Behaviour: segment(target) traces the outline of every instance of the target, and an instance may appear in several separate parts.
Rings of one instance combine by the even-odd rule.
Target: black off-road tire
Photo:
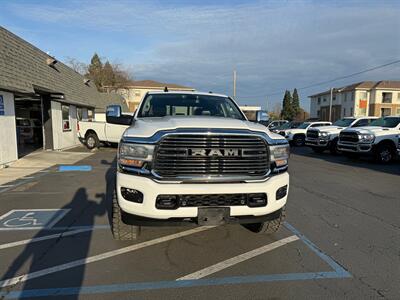
[[[332,155],[337,155],[341,153],[341,152],[337,147],[338,139],[336,138],[330,143],[329,150]]]
[[[285,205],[280,211],[278,217],[274,219],[261,223],[257,223],[243,224],[244,227],[251,231],[255,233],[262,234],[272,234],[278,231],[281,226],[283,223],[286,216],[286,212]]]
[[[122,213],[118,203],[116,194],[114,191],[114,194],[112,204],[113,205],[112,210],[112,232],[115,240],[125,241],[132,240],[136,240],[138,237],[140,233],[140,226],[130,225],[123,223],[122,218]]]
[[[324,152],[325,150],[325,148],[317,147],[311,147],[314,152],[320,154]]]
[[[375,153],[375,160],[379,163],[383,164],[387,164],[393,161],[395,157],[395,149],[389,144],[384,143],[377,146]]]
[[[86,139],[86,147],[91,150],[95,148],[98,148],[99,144],[99,140],[96,134],[97,133],[88,133],[86,136],[85,141]]]
[[[299,147],[301,147],[305,145],[305,136],[303,135],[295,135],[293,138],[293,142],[292,142],[294,146]]]

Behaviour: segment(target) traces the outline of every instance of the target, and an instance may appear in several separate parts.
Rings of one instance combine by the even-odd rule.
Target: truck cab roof
[[[153,90],[155,91],[151,91],[147,92],[148,95],[161,94],[179,94],[198,95],[204,95],[220,97],[228,97],[227,95],[216,93],[210,92],[206,92],[188,91],[169,91],[157,90]]]

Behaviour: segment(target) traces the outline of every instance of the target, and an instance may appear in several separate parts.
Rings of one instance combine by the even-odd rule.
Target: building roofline
[[[334,88],[334,93],[349,91],[362,90],[366,90],[368,91],[376,89],[395,90],[400,90],[400,81],[380,80],[382,81],[375,81],[377,82],[369,81],[364,81],[352,84],[339,88]],[[308,96],[308,98],[311,98],[320,96],[330,94],[330,90],[319,93]],[[389,84],[389,86],[387,87],[383,85],[388,84]],[[393,86],[394,85],[399,85],[397,86]],[[390,85],[391,83],[392,85],[391,87]]]

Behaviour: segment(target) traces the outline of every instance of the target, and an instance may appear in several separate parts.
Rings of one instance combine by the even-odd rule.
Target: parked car
[[[271,121],[267,126],[268,129],[271,130],[272,130],[280,126],[289,122],[290,121],[284,120],[273,120],[275,121]]]
[[[348,128],[353,128],[358,127],[367,126],[373,121],[377,119],[377,117],[361,117],[357,118],[353,117],[347,117],[336,121],[333,125],[329,126],[325,126],[310,128],[307,130],[306,137],[306,145],[311,147],[314,152],[321,153],[326,150],[329,150],[333,154],[338,154],[337,144],[338,142],[339,134],[343,129]]]
[[[299,121],[291,121],[282,125],[275,128],[276,129],[271,130],[272,132],[277,133],[283,136],[285,136],[285,131],[283,130],[290,129],[298,128],[303,122]]]
[[[319,127],[324,126],[328,126],[332,124],[331,122],[323,121],[319,121],[317,122],[304,122],[296,128],[292,129],[286,129],[280,132],[281,135],[285,134],[284,135],[291,145],[296,146],[303,146],[305,145],[306,133],[309,128]]]
[[[130,125],[132,121],[133,117],[131,114],[122,114],[118,119],[119,123],[115,124],[111,123],[109,118],[108,122],[88,121],[78,121],[78,136],[81,141],[85,144],[88,149],[91,149],[99,147],[100,143],[118,143],[120,140],[123,133]],[[112,109],[112,105],[111,107],[108,109]]]
[[[389,116],[375,120],[368,125],[370,126],[355,128],[349,128],[342,130],[339,136],[338,149],[344,153],[358,156],[359,155],[372,155],[379,163],[390,163],[396,156],[400,154],[400,116]]]
[[[287,141],[279,135],[271,133],[265,126],[248,121],[232,98],[224,95],[193,92],[155,92],[148,92],[142,101],[131,125],[124,133],[119,144],[118,163],[116,178],[116,192],[113,200],[112,223],[112,230],[115,240],[134,240],[140,232],[140,226],[152,225],[165,226],[178,223],[190,223],[200,225],[218,225],[228,223],[240,223],[253,232],[262,233],[272,233],[278,230],[283,221],[289,185],[288,163],[289,147]],[[115,107],[107,112],[107,121],[113,124],[120,124],[120,107]],[[195,113],[198,107],[202,107],[203,112],[200,116]],[[183,115],[172,114],[179,109]]]

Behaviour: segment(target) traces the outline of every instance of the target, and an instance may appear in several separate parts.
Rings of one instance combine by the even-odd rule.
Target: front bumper
[[[372,153],[373,149],[373,144],[367,143],[346,143],[338,141],[338,150],[345,152],[359,153],[368,154]]]
[[[306,138],[305,144],[308,146],[315,147],[327,148],[329,145],[329,141],[328,139],[312,138]]]
[[[283,207],[286,203],[287,199],[287,195],[276,201],[276,193],[278,189],[287,185],[289,191],[289,175],[287,172],[269,177],[267,180],[261,182],[243,183],[192,183],[194,184],[184,183],[179,184],[173,183],[159,183],[145,177],[118,172],[116,186],[118,203],[124,213],[139,217],[162,220],[174,219],[197,218],[199,211],[198,207],[179,207],[175,209],[156,209],[156,199],[158,195],[175,195],[196,194],[200,195],[205,194],[226,194],[249,193],[267,193],[267,205],[262,207],[250,207],[246,205],[230,206],[230,217],[261,216],[265,216],[274,213]],[[121,187],[138,190],[143,194],[143,203],[138,203],[128,201],[121,196]]]

